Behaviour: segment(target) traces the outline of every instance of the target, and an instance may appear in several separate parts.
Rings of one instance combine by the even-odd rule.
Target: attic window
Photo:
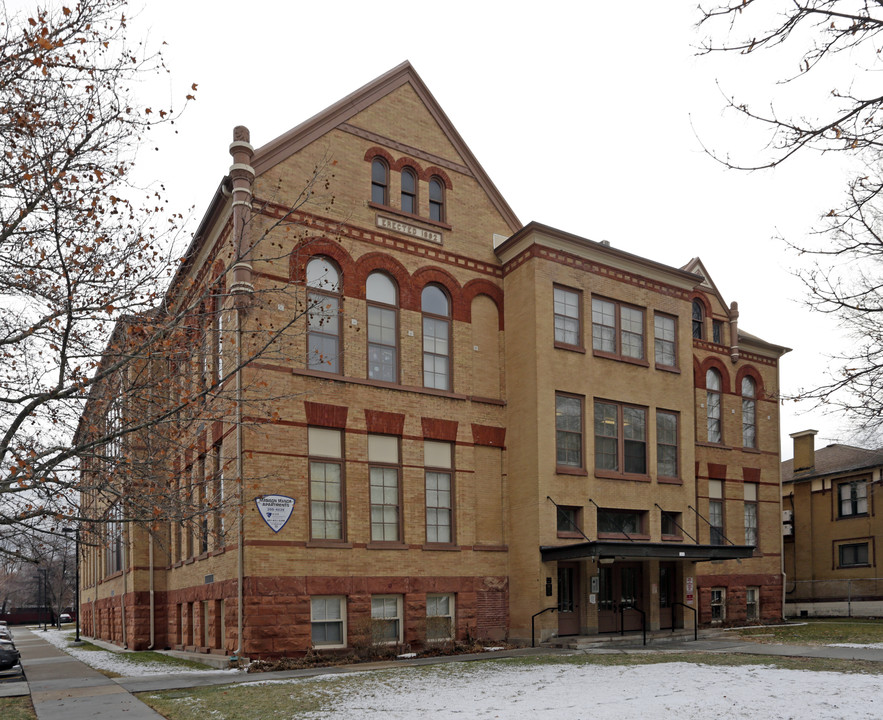
[[[388,195],[389,173],[388,167],[385,161],[378,157],[372,161],[371,190],[371,199],[373,203],[384,205],[388,205]]]
[[[434,221],[441,222],[445,222],[444,193],[444,186],[442,182],[439,178],[434,176],[430,179],[429,186],[429,201],[430,219]]]

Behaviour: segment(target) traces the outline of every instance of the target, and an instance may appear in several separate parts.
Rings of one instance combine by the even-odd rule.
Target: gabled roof
[[[681,269],[701,276],[704,280],[698,285],[707,292],[715,296],[724,310],[729,316],[729,306],[725,301],[710,276],[704,265],[699,257],[694,257]]]
[[[404,85],[409,84],[438,124],[469,170],[514,233],[521,228],[521,223],[475,157],[429,90],[409,62],[406,61],[355,91],[299,125],[256,150],[252,162],[256,174],[260,175],[309,144],[350,119],[363,110]]]
[[[814,467],[795,474],[793,470],[793,459],[782,462],[782,482],[788,482],[806,480],[827,475],[831,475],[868,470],[875,467],[883,466],[883,449],[872,450],[840,444],[832,444],[814,452],[815,462]]]

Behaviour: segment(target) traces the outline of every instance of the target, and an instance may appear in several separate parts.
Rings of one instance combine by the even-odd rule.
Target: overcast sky
[[[801,307],[802,286],[791,274],[799,259],[774,238],[779,233],[800,244],[818,217],[840,201],[846,169],[834,159],[807,156],[773,172],[747,173],[727,171],[703,152],[702,144],[749,160],[762,139],[724,112],[724,92],[765,105],[784,91],[774,84],[783,68],[797,68],[792,58],[696,57],[700,40],[694,3],[633,0],[629,3],[484,1],[432,3],[327,2],[150,0],[132,24],[132,39],[149,33],[148,43],[164,42],[170,76],[143,89],[158,104],[183,97],[192,82],[198,83],[197,97],[177,125],[178,135],[153,134],[160,151],[143,151],[141,174],[163,181],[171,204],[201,216],[231,161],[227,150],[235,124],[249,126],[253,145],[259,147],[406,59],[412,63],[523,224],[534,220],[678,267],[699,255],[727,303],[739,302],[741,329],[792,349],[781,364],[782,389],[788,394],[819,382],[829,364],[824,356],[843,343],[832,322]],[[783,460],[792,456],[788,433],[818,428],[817,447],[851,437],[844,421],[814,412],[800,416],[797,402],[782,406]],[[12,0],[7,7],[27,7],[25,0]]]

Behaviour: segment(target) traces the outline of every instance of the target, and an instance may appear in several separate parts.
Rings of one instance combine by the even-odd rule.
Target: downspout
[[[154,542],[153,533],[150,531],[148,548],[149,554],[149,604],[150,608],[149,615],[149,622],[150,642],[147,650],[153,650],[155,643],[155,607],[154,584]]]
[[[121,610],[121,623],[123,648],[128,649],[126,625],[126,618],[125,603],[128,585],[127,583],[128,569],[129,528],[127,526],[124,534],[125,542],[123,550],[123,571],[122,575],[123,583],[123,591],[120,598]]]
[[[250,298],[254,291],[252,280],[251,241],[248,224],[251,218],[252,190],[255,174],[251,162],[254,150],[250,143],[250,133],[246,127],[237,125],[234,129],[234,139],[229,148],[233,161],[229,174],[232,184],[232,214],[234,251],[236,260],[232,269],[233,280],[230,289],[236,314],[235,379],[236,471],[239,494],[237,568],[237,646],[234,653],[237,658],[241,657],[243,649],[244,611],[244,492],[242,392],[242,326]]]
[[[738,320],[739,314],[737,302],[733,301],[730,305],[730,352],[731,360],[734,364],[740,359],[740,352],[738,342]]]

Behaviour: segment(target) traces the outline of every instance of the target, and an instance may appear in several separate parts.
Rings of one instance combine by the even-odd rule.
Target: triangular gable
[[[715,296],[724,312],[729,316],[729,306],[724,300],[721,294],[714,283],[704,265],[698,257],[693,257],[682,269],[700,276],[704,279],[698,287]]]
[[[505,220],[513,233],[523,226],[475,157],[440,106],[409,62],[406,61],[282,135],[257,149],[252,161],[256,174],[260,175],[292,155],[403,85],[410,84],[462,159],[465,165],[485,192],[496,209]]]

